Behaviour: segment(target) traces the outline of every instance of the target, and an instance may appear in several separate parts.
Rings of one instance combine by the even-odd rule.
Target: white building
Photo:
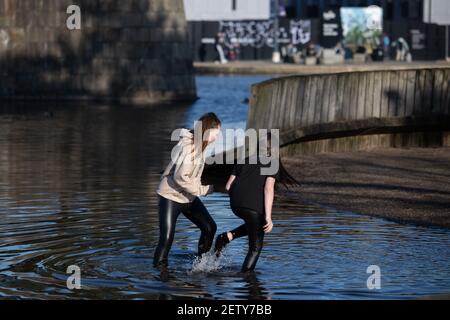
[[[270,0],[184,0],[184,4],[187,21],[214,21],[235,20],[233,21],[242,20],[266,20],[270,19]]]

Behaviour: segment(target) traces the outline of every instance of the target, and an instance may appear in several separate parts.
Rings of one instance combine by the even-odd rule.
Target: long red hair
[[[208,141],[206,140],[205,139],[205,134],[207,130],[214,129],[218,128],[221,124],[220,120],[215,113],[211,112],[203,114],[198,120],[198,123],[196,124],[196,128],[190,130],[193,134],[195,132],[194,131],[197,127],[201,125],[202,131],[201,129],[202,145],[202,152],[205,150],[208,145]]]

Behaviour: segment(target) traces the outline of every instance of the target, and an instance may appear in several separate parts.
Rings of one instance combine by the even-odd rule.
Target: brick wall
[[[189,44],[182,0],[0,0],[0,99],[111,99],[129,102],[145,103],[166,100],[190,100],[196,97],[196,91],[192,63],[192,51]],[[69,30],[66,25],[66,21],[69,16],[66,12],[68,5],[77,4],[81,9],[81,30]]]

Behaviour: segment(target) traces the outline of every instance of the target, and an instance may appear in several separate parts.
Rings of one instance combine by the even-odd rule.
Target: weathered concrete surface
[[[196,98],[196,91],[192,58],[192,52],[188,39],[183,0],[80,0],[75,2],[70,0],[0,0],[0,99],[109,99],[135,103],[147,103],[180,100],[192,100]],[[68,5],[77,4],[81,10],[81,30],[69,30],[66,25]]]
[[[361,64],[351,63],[340,65],[318,65],[312,66],[292,64],[276,64],[269,61],[238,61],[225,64],[217,64],[213,62],[194,62],[195,72],[199,74],[256,74],[283,75],[303,75],[346,72],[363,71],[404,70],[414,68],[431,68],[435,67],[450,66],[449,62],[442,61],[430,62],[414,62],[409,64],[393,62],[377,63],[369,63]]]
[[[370,151],[347,153],[328,153],[312,155],[298,155],[294,157],[284,158],[284,163],[288,171],[302,183],[302,187],[294,194],[303,200],[342,210],[424,225],[432,225],[450,228],[450,148],[415,148],[411,149],[381,149]]]

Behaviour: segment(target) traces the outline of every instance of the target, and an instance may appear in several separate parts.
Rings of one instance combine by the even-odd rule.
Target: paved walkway
[[[402,63],[391,62],[358,64],[328,65],[322,65],[310,66],[294,64],[275,64],[270,61],[240,61],[238,62],[232,62],[225,64],[217,64],[213,62],[194,62],[194,68],[197,74],[271,74],[275,75],[298,74],[310,74],[333,73],[356,71],[385,70],[401,70],[413,68],[428,68],[444,66],[450,66],[449,62],[440,61],[434,62],[424,62]]]

